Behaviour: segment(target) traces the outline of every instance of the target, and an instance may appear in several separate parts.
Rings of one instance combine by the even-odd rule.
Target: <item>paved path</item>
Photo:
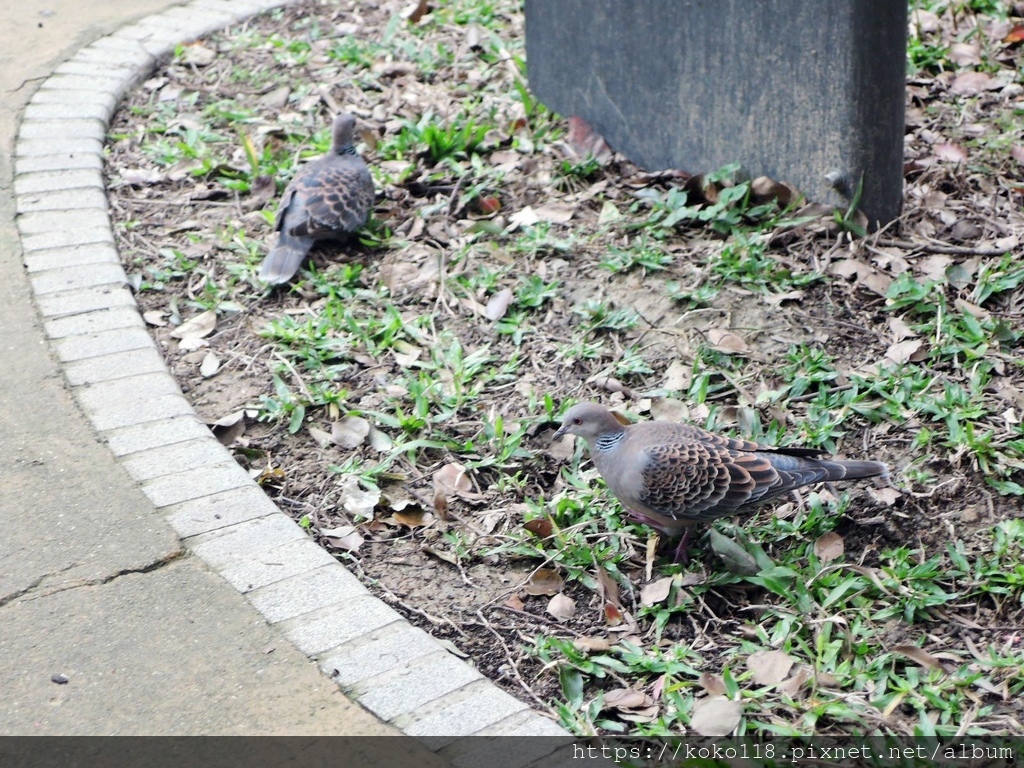
[[[167,371],[139,316],[113,246],[100,170],[105,127],[119,96],[148,74],[157,58],[182,43],[282,0],[197,0],[181,8],[163,0],[50,0],[45,4],[1,0],[0,87],[6,96],[0,107],[0,381],[0,437],[5,461],[0,486],[0,734],[413,734],[454,764],[467,763],[452,737],[467,735],[564,735],[564,731],[494,685],[378,600],[269,501],[197,419]],[[411,738],[402,744],[425,766],[444,763]],[[523,766],[540,755],[524,751],[505,764]]]

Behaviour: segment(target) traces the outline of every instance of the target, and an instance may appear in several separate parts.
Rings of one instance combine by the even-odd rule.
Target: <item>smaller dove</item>
[[[373,181],[365,162],[356,152],[353,143],[355,119],[351,114],[341,114],[335,118],[332,130],[332,144],[330,152],[302,166],[285,188],[274,225],[279,234],[277,243],[262,262],[258,279],[269,284],[285,284],[296,274],[315,241],[339,239],[356,231],[367,222],[374,197]]]
[[[674,559],[684,561],[689,527],[698,523],[708,523],[719,517],[752,511],[755,507],[801,486],[826,481],[853,480],[889,475],[887,465],[876,461],[837,460],[821,458],[822,449],[799,447],[770,447],[752,441],[718,435],[690,425],[657,420],[624,425],[614,413],[595,403],[581,403],[569,408],[554,436],[555,440],[569,433],[584,438],[594,464],[610,489],[633,518],[671,537],[682,535]]]

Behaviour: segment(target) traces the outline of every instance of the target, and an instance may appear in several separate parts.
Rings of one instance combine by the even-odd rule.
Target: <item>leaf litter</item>
[[[584,689],[588,702],[603,695],[609,722],[636,723],[659,717],[707,735],[731,733],[745,716],[789,727],[789,706],[773,698],[761,713],[736,701],[726,670],[750,668],[740,687],[775,679],[778,692],[797,698],[809,682],[855,701],[849,680],[748,640],[757,625],[744,606],[775,601],[770,574],[808,545],[824,571],[863,577],[878,596],[896,594],[879,558],[887,548],[911,547],[916,557],[941,556],[954,538],[971,554],[990,552],[993,526],[1019,516],[1013,496],[995,490],[1024,482],[1018,469],[994,474],[973,452],[919,440],[926,413],[876,419],[858,402],[843,415],[842,432],[816,435],[821,393],[849,391],[888,371],[926,370],[936,392],[968,381],[979,359],[1001,369],[978,396],[985,406],[975,424],[1010,461],[1024,403],[1024,376],[1003,349],[988,344],[973,361],[945,356],[944,326],[923,325],[922,307],[943,292],[947,309],[1016,341],[1024,304],[1021,277],[999,259],[1022,242],[1024,130],[1011,119],[1024,89],[1007,74],[1021,59],[1011,26],[980,14],[914,10],[910,31],[929,46],[947,41],[948,63],[909,74],[904,213],[896,224],[863,240],[850,237],[827,206],[799,205],[732,258],[728,198],[737,179],[634,168],[579,119],[551,116],[517,92],[523,28],[518,4],[499,1],[488,14],[472,4],[384,4],[306,4],[263,16],[183,49],[132,96],[113,124],[106,171],[118,244],[149,327],[199,414],[280,505],[403,614],[455,647],[515,696],[525,695],[509,668],[531,683],[530,704],[559,701],[575,684],[527,647],[539,637],[562,638],[583,653],[625,657],[631,644],[649,655],[700,648],[699,675],[593,677]],[[799,442],[827,442],[831,451],[886,460],[901,475],[899,488],[855,488],[833,534],[760,539],[767,556],[714,531],[700,559],[679,576],[647,528],[608,525],[614,504],[602,490],[586,499],[601,524],[569,518],[557,508],[594,486],[596,476],[571,439],[553,446],[545,399],[598,398],[633,417],[683,419],[756,437],[773,418]],[[272,211],[297,158],[322,152],[330,113],[354,111],[378,191],[374,216],[361,241],[345,249],[317,248],[292,289],[266,292],[253,277],[271,239]],[[1011,602],[946,607],[922,624],[879,623],[887,648],[927,667],[951,648],[1008,647],[998,626],[1020,624],[1021,608]],[[776,401],[788,355],[815,344],[829,350],[834,366],[815,388]],[[1021,708],[1002,693],[1021,682],[988,667],[982,695],[1002,697],[988,728],[1011,727]],[[762,178],[749,183],[756,204],[798,200],[785,182]],[[708,692],[683,714],[673,710],[663,692],[683,680]],[[918,714],[898,702],[885,712],[884,728],[910,733]],[[799,525],[819,501],[781,504],[778,519]],[[611,572],[598,561],[610,541],[621,554]],[[583,536],[587,560],[558,556]],[[342,324],[324,326],[329,313],[342,313]],[[934,293],[911,301],[915,284]]]

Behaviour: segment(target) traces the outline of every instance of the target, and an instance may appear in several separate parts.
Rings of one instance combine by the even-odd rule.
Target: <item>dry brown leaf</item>
[[[967,160],[967,156],[966,151],[960,146],[954,143],[948,142],[934,144],[932,148],[935,157],[942,161],[957,163],[961,163]]]
[[[168,313],[164,311],[153,310],[143,313],[143,320],[149,325],[156,327],[162,327],[167,325],[166,316],[167,318]]]
[[[343,508],[351,514],[362,518],[372,518],[374,510],[381,497],[381,493],[379,489],[364,490],[359,484],[358,478],[354,475],[347,475],[342,482],[342,491],[340,497]]]
[[[713,328],[708,331],[708,339],[712,346],[718,351],[728,354],[745,354],[748,350],[747,344],[743,338],[734,332],[724,329]]]
[[[427,0],[418,0],[418,2],[412,4],[403,9],[402,15],[409,23],[416,24],[429,12],[429,4]]]
[[[794,659],[784,652],[777,650],[759,651],[752,654],[748,657],[747,664],[752,673],[752,681],[759,685],[774,685],[783,681],[789,673],[794,663]]]
[[[573,617],[576,608],[575,601],[563,593],[558,593],[552,597],[545,610],[558,621],[565,621]]]
[[[201,339],[209,335],[216,328],[217,320],[216,312],[212,310],[208,310],[184,322],[179,326],[170,332],[170,337],[178,339],[184,339],[188,338]]]
[[[215,436],[222,445],[229,446],[233,443],[245,432],[246,426],[246,414],[245,410],[239,410],[208,425]]]
[[[525,523],[524,528],[540,538],[547,538],[554,534],[554,527],[551,521],[546,518],[536,518]]]
[[[533,226],[539,222],[540,218],[531,206],[527,206],[508,217],[510,224],[525,227]]]
[[[894,337],[897,342],[909,338],[917,337],[917,333],[911,329],[901,317],[895,316],[889,316],[887,323]]]
[[[199,371],[202,378],[207,379],[212,377],[218,373],[220,369],[220,362],[217,356],[211,351],[204,356]]]
[[[666,370],[663,385],[665,389],[675,392],[687,392],[692,381],[693,371],[693,365],[684,362],[680,360],[673,360]]]
[[[471,499],[477,495],[472,492],[472,484],[468,476],[466,468],[460,464],[454,462],[443,465],[434,475],[433,479],[435,490],[439,488],[449,492]]]
[[[535,571],[526,584],[523,589],[527,594],[534,595],[554,595],[560,592],[564,585],[564,580],[556,571],[549,569],[542,568]]]
[[[576,210],[575,206],[563,203],[552,202],[554,203],[546,203],[534,209],[534,213],[539,221],[559,224],[566,223],[571,220]]]
[[[683,422],[690,420],[690,411],[688,406],[682,401],[672,398],[652,398],[650,411],[652,417],[656,420],[674,422]]]
[[[1024,145],[1016,144],[1011,146],[1010,153],[1012,158],[1019,164],[1024,165]]]
[[[613,709],[626,710],[649,706],[652,702],[649,696],[644,692],[628,688],[620,688],[607,691],[603,694],[604,709]]]
[[[777,690],[794,698],[798,692],[813,675],[812,669],[805,665],[801,665],[793,676],[778,685]]]
[[[801,290],[794,290],[782,293],[770,294],[764,297],[764,301],[768,304],[774,306],[778,306],[787,301],[798,301],[804,298],[805,292]]]
[[[612,627],[620,626],[625,619],[625,615],[619,606],[609,601],[606,601],[603,609],[606,623]]]
[[[898,365],[912,361],[923,345],[922,339],[917,338],[896,342],[888,347],[885,357]]]
[[[1024,41],[1024,24],[1017,24],[1012,28],[1002,40],[1004,42],[1011,45]]]
[[[348,416],[339,421],[332,423],[331,428],[332,441],[341,448],[353,449],[361,445],[369,434],[370,430],[370,423],[359,416]]]
[[[406,511],[396,511],[392,513],[392,517],[398,524],[403,525],[411,529],[426,527],[432,524],[436,518],[431,513],[418,509],[410,509]]]
[[[868,488],[868,494],[878,503],[884,506],[889,507],[893,506],[902,494],[898,489],[887,487],[885,488]]]
[[[524,602],[517,594],[511,594],[504,604],[510,608],[517,611],[521,611],[526,607]]]
[[[486,305],[484,312],[485,318],[493,322],[499,320],[505,315],[510,304],[513,298],[513,291],[509,288],[505,288],[491,296]]]
[[[949,59],[960,66],[971,66],[981,63],[980,47],[976,44],[957,42],[950,45],[949,50],[947,55]]]
[[[643,606],[650,607],[667,599],[671,590],[673,577],[666,576],[642,587],[640,597],[640,601]]]
[[[699,677],[698,681],[702,688],[709,694],[715,696],[723,696],[727,691],[723,678],[719,675],[708,672],[703,672]]]
[[[364,538],[357,530],[354,526],[349,525],[331,529],[320,529],[320,533],[333,547],[352,552],[357,551],[364,542]]]
[[[322,449],[334,444],[330,433],[312,425],[307,425],[307,432]]]
[[[834,532],[828,532],[818,537],[814,544],[814,553],[824,565],[842,556],[845,549],[843,538],[838,534]]]
[[[942,670],[943,668],[939,659],[922,649],[911,645],[898,645],[892,648],[893,653],[898,653],[909,658],[921,666],[930,669]]]
[[[610,642],[605,638],[591,637],[578,637],[573,640],[573,644],[576,649],[585,653],[600,652],[604,652],[610,650],[612,646]]]
[[[742,706],[740,702],[728,699],[723,696],[711,696],[698,700],[694,705],[689,727],[702,736],[726,736],[733,732],[739,724],[742,716]]]
[[[599,566],[596,569],[596,577],[599,588],[599,593],[603,600],[610,602],[619,607],[621,607],[620,593],[619,586],[605,568]]]
[[[569,116],[568,125],[568,130],[566,138],[568,145],[575,155],[582,159],[592,156],[600,165],[608,164],[612,157],[612,151],[601,135],[597,133],[587,121],[577,115]]]
[[[950,91],[955,94],[959,95],[968,96],[975,95],[989,88],[992,83],[992,76],[986,73],[972,70],[964,72],[957,76],[950,85]]]

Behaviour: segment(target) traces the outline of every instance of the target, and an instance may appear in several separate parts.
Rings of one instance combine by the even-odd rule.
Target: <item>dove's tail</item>
[[[309,238],[295,237],[282,231],[279,235],[278,243],[268,254],[262,263],[259,274],[259,279],[267,284],[275,285],[288,282],[298,271],[311,247],[314,240]]]
[[[862,479],[880,476],[889,477],[889,470],[886,464],[877,461],[857,460],[825,460],[821,462],[828,468],[827,480],[849,480]]]

